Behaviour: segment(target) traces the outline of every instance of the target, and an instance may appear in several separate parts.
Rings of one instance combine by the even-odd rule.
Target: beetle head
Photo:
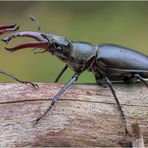
[[[63,60],[66,60],[69,56],[70,52],[71,54],[72,45],[71,41],[68,40],[65,36],[61,36],[49,33],[45,34],[42,34],[42,37],[48,40],[48,41],[50,48],[50,53],[55,55]]]

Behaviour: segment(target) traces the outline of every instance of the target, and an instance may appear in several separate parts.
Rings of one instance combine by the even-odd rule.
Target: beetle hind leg
[[[97,74],[95,74],[96,83],[102,87],[107,88],[108,86],[107,83],[105,82],[104,76],[102,74],[98,72]],[[98,73],[99,73],[99,74]]]
[[[113,95],[119,110],[124,124],[125,128],[125,133],[127,137],[128,134],[131,138],[131,135],[128,130],[127,126],[126,119],[125,115],[122,109],[122,107],[118,99],[114,89],[113,88],[112,84],[109,79],[110,78],[105,77],[105,80],[109,87]]]
[[[135,78],[136,78],[145,84],[145,85],[148,89],[148,84],[146,80],[145,82],[145,79],[141,76],[139,74],[135,74]]]
[[[96,80],[97,84],[104,88],[107,88],[108,86],[105,82],[104,80]]]
[[[124,75],[123,79],[122,79],[125,84],[128,85],[135,83],[137,80],[138,79],[134,76],[136,75],[130,74],[126,75]]]
[[[128,134],[131,138],[131,135],[128,130],[126,120],[125,115],[122,109],[122,107],[118,99],[114,89],[111,82],[110,81],[108,77],[106,77],[100,82],[104,82],[105,86],[108,86],[110,89],[116,102],[118,109],[122,118],[123,123],[125,128],[125,133],[127,137]]]

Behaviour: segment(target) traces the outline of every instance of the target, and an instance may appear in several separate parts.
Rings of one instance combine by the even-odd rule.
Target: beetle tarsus
[[[39,89],[39,86],[36,84],[29,81],[23,81],[18,79],[14,79],[17,81],[24,84],[28,84],[32,85],[32,87],[36,88],[34,89]]]
[[[54,82],[57,83],[65,71],[66,71],[68,67],[67,63],[62,70],[60,72]]]
[[[119,110],[124,124],[126,137],[128,134],[131,138],[131,135],[128,131],[126,120],[126,118],[122,109],[122,107],[118,99],[114,89],[113,88],[112,84],[108,77],[105,77],[105,80],[109,87],[113,95]]]
[[[142,78],[139,74],[135,74],[135,77],[145,84],[145,85],[148,89],[148,84],[143,77]]]
[[[45,116],[55,103],[57,101],[53,100],[52,101],[50,104],[50,105],[41,116],[37,118],[34,122],[33,127],[38,124],[39,121]]]
[[[49,112],[47,111],[51,111],[50,110],[53,106],[60,98],[60,97],[63,93],[65,91],[73,84],[74,84],[75,80],[76,82],[78,78],[78,76],[76,73],[69,82],[63,86],[59,92],[52,98],[52,102],[50,103],[48,107],[45,111],[40,117],[36,119],[34,124],[32,125],[34,126]]]
[[[39,86],[36,84],[29,81],[24,81],[20,80],[14,76],[12,75],[11,75],[13,79],[14,79],[18,82],[25,84],[29,84],[33,86],[32,87],[36,88],[34,89],[39,89]]]

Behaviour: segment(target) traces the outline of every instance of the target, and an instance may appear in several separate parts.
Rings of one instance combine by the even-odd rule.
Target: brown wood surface
[[[40,89],[36,90],[29,85],[17,83],[1,83],[0,86],[0,147],[6,147],[37,146],[66,146],[64,147],[73,146],[108,146],[117,147],[130,146],[131,144],[131,138],[124,139],[124,129],[118,109],[109,88],[104,88],[96,85],[86,84],[88,85],[80,84],[74,85],[63,94],[61,98],[47,115],[34,127],[32,127],[34,121],[47,107],[50,101],[48,100],[64,85],[60,84],[55,84],[39,83]],[[124,113],[125,113],[129,130],[131,133],[131,124],[137,122],[138,122],[143,136],[145,146],[148,146],[148,89],[142,84],[137,83],[133,85],[127,86],[123,84],[113,84],[117,95],[123,107]]]

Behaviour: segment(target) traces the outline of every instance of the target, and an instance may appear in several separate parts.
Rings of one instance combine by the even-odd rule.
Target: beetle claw
[[[20,26],[16,26],[16,24],[12,24],[8,25],[0,25],[0,35],[4,34],[5,33],[16,31],[18,30]]]
[[[17,50],[19,50],[25,48],[30,48],[28,47],[33,48],[31,47],[36,48],[43,48],[47,49],[48,47],[48,42],[25,42],[27,43],[20,44],[12,48],[9,48],[5,47],[6,50],[13,52]]]
[[[13,39],[17,37],[30,37],[36,39],[38,41],[46,41],[48,40],[44,40],[46,39],[42,37],[41,33],[37,32],[31,32],[28,31],[24,32],[18,32],[8,36],[2,39],[2,41],[7,42],[8,42]]]
[[[49,48],[49,42],[46,38],[42,36],[42,33],[36,32],[18,32],[16,33],[15,33],[4,38],[1,40],[4,41],[6,43],[7,43],[13,39],[17,37],[30,37],[35,39],[39,42],[28,42],[20,44],[12,48],[6,48],[5,46],[5,49],[12,52],[20,49],[32,47],[30,48],[42,48],[46,50],[46,52]]]
[[[17,25],[15,24],[11,24],[7,25],[0,25],[0,30],[2,30],[10,28],[13,28]]]

